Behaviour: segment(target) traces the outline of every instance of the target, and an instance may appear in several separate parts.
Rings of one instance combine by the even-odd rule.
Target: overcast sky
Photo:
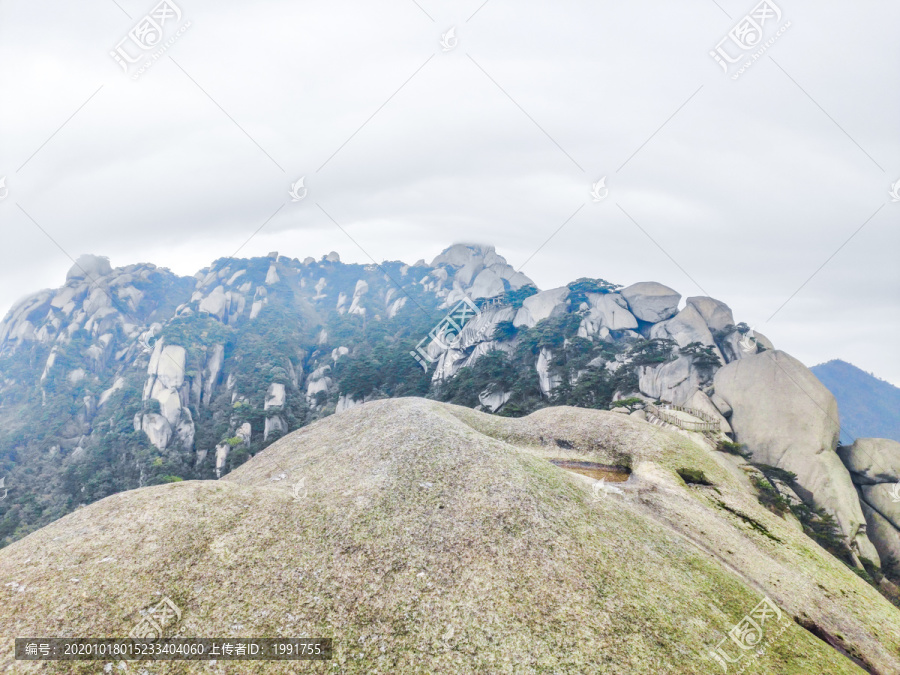
[[[455,241],[488,242],[546,290],[587,275],[623,284],[655,279],[689,295],[712,295],[807,365],[841,357],[900,386],[896,336],[900,333],[900,206],[888,194],[900,177],[900,2],[871,0],[861,4],[778,0],[777,10],[742,0],[624,3],[565,0],[550,3],[414,0],[324,2],[176,0],[179,11],[142,0],[91,0],[75,3],[0,0],[0,178],[2,251],[0,306],[36,290],[61,285],[72,258],[87,252],[108,256],[115,267],[145,260],[187,275],[240,248],[241,257],[277,251],[300,259],[337,250],[345,262],[430,259]],[[128,35],[154,8],[169,48],[144,74],[131,65],[127,75],[109,52],[149,55]],[[737,63],[726,74],[710,53],[718,47],[729,57],[754,54],[728,37],[749,12],[757,17],[768,50],[735,80]],[[287,191],[302,176],[308,193],[294,203]],[[605,175],[607,191],[595,202],[590,187]],[[757,36],[752,27],[735,35],[750,42]],[[152,41],[156,32],[137,30],[137,38]]]

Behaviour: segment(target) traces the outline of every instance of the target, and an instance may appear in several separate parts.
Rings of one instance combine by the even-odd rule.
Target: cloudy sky
[[[841,357],[900,386],[896,336],[900,330],[900,204],[888,194],[900,177],[900,41],[900,3],[875,0],[856,6],[838,2],[714,0],[631,2],[564,0],[552,3],[414,0],[324,2],[176,0],[176,7],[137,0],[90,0],[73,4],[0,0],[0,178],[0,226],[4,255],[0,272],[0,306],[43,287],[59,287],[73,257],[88,252],[109,256],[114,266],[146,261],[190,275],[217,257],[263,255],[272,250],[300,259],[337,250],[346,262],[430,259],[454,241],[487,242],[546,289],[586,275],[624,284],[655,279],[689,295],[712,295],[808,365]],[[302,176],[307,197],[294,203],[287,192]]]

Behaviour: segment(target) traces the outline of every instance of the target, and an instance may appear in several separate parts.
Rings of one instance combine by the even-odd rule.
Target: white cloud
[[[897,213],[886,192],[900,174],[897,23],[900,7],[886,0],[829,11],[811,0],[783,4],[791,29],[737,82],[725,77],[707,53],[754,2],[724,1],[694,0],[674,11],[670,3],[614,4],[571,0],[542,6],[491,0],[466,23],[481,3],[421,2],[433,21],[411,1],[390,3],[179,2],[191,27],[168,52],[197,84],[165,57],[134,83],[123,76],[108,52],[153,2],[128,1],[96,0],[89,13],[80,5],[40,6],[21,0],[0,2],[0,63],[15,64],[0,71],[0,176],[7,175],[10,194],[0,205],[5,258],[0,274],[0,304],[62,280],[70,262],[19,209],[21,205],[73,258],[86,251],[109,255],[115,265],[145,260],[188,274],[233,251],[282,204],[288,203],[240,255],[264,255],[272,249],[299,258],[338,249],[344,260],[368,260],[316,206],[319,202],[373,257],[428,260],[455,240],[490,242],[515,265],[523,263],[581,204],[585,205],[524,269],[543,287],[559,286],[579,276],[599,276],[622,284],[654,278],[692,296],[701,292],[665,254],[671,255],[706,291],[730,304],[739,319],[761,324],[881,205],[885,206],[762,331],[808,365],[839,356],[900,385],[900,364],[890,337],[900,330]],[[599,205],[590,202],[590,184],[606,174],[611,196]],[[286,190],[304,174],[310,197],[291,204]],[[457,26],[458,48],[443,54],[437,40],[451,26]],[[51,135],[102,85],[98,94],[50,139]],[[626,218],[618,203],[666,252]]]

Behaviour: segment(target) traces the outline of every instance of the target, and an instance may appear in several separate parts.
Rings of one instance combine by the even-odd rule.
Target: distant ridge
[[[810,368],[816,377],[832,392],[838,402],[842,426],[841,443],[849,443],[856,437],[888,438],[900,442],[900,389],[853,365],[841,360],[836,359]]]

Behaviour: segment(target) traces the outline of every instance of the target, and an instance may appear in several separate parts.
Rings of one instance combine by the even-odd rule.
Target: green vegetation
[[[720,508],[733,514],[752,527],[756,531],[774,541],[781,543],[782,540],[770,532],[767,527],[755,519],[740,511],[720,501],[718,504]]]
[[[514,325],[512,321],[503,321],[497,323],[491,339],[498,341],[509,341],[515,338],[518,333],[518,329]]]
[[[758,469],[770,480],[779,480],[792,487],[796,485],[796,480],[797,476],[795,473],[770,465],[759,463],[751,463],[751,465]]]
[[[560,349],[567,338],[575,337],[580,321],[580,316],[573,314],[563,314],[563,315],[551,317],[538,322],[535,326],[520,333],[517,348],[517,357],[528,356],[536,356],[542,348],[552,349]]]
[[[159,401],[153,399],[149,399],[142,402],[141,409],[143,414],[161,414],[161,407]]]
[[[528,387],[516,368],[513,361],[506,352],[495,350],[486,354],[471,367],[461,369],[457,376],[442,384],[438,389],[436,395],[436,399],[470,407],[479,406],[479,394],[486,391],[490,382],[499,391],[513,391],[518,400],[528,399],[530,393],[540,395],[539,387],[536,392],[527,392]],[[531,386],[538,386],[535,380]]]
[[[722,366],[722,363],[712,346],[702,344],[698,342],[693,342],[679,349],[681,355],[689,357],[697,370],[701,377],[701,382],[706,382],[710,381],[716,370]]]
[[[643,399],[635,397],[624,399],[617,401],[612,404],[612,408],[625,407],[629,412],[633,412],[646,403]]]
[[[207,347],[216,344],[225,344],[231,341],[234,331],[228,326],[224,325],[214,318],[196,314],[176,317],[165,326],[160,336],[164,339],[165,344],[182,346],[187,350],[185,370],[196,370],[201,369],[201,358],[205,357]]]
[[[706,379],[721,363],[711,347],[696,342],[679,349],[673,340],[639,338],[619,331],[604,340],[577,336],[588,294],[614,293],[620,287],[600,279],[580,279],[568,285],[568,302],[556,308],[553,315],[530,328],[503,321],[493,329],[494,347],[445,382],[433,383],[434,362],[425,371],[409,354],[446,314],[442,299],[422,289],[423,270],[392,262],[374,266],[326,264],[279,271],[279,282],[263,283],[271,260],[255,259],[217,270],[224,285],[236,269],[248,270],[232,289],[251,281],[245,300],[265,297],[266,302],[253,321],[218,318],[197,312],[196,301],[177,318],[173,312],[192,294],[196,280],[172,281],[173,276],[158,275],[136,281],[147,307],[129,323],[136,325],[163,324],[157,338],[186,349],[183,421],[193,421],[194,444],[176,443],[162,451],[151,445],[140,424],[162,411],[158,400],[142,401],[148,355],[135,348],[135,332],[112,320],[87,330],[80,327],[56,345],[56,363],[40,381],[51,347],[40,343],[0,356],[0,386],[4,386],[0,420],[0,476],[5,476],[10,495],[0,503],[0,546],[80,507],[128,489],[215,477],[215,448],[224,443],[230,448],[224,473],[236,469],[280,437],[334,412],[339,394],[358,400],[413,396],[427,397],[475,408],[484,395],[510,395],[497,414],[516,418],[548,406],[564,405],[606,410],[612,407],[632,411],[644,404],[637,396],[639,369],[687,356]],[[770,482],[776,479],[791,484],[793,477],[760,465],[768,480],[756,482],[761,502],[777,513],[795,512],[807,531],[828,549],[841,552],[842,542],[833,521],[824,513],[804,507],[789,507]],[[356,300],[363,314],[334,311],[338,293],[347,295],[346,310],[359,280],[365,278],[371,289]],[[499,296],[500,305],[517,309],[538,290],[531,285]],[[321,367],[333,384],[307,399],[306,377]],[[287,395],[283,407],[265,410],[266,392],[273,383],[284,385]],[[543,395],[535,364],[545,358],[555,387],[551,395]],[[701,469],[678,469],[685,484],[713,486]],[[263,439],[266,419],[277,414],[286,428]],[[210,356],[222,350],[225,368],[210,382]],[[121,376],[125,384],[97,411],[99,397]],[[403,290],[388,297],[384,275],[403,282]],[[408,300],[394,318],[387,319],[387,308],[401,296]],[[723,440],[718,450],[743,455],[741,446]],[[317,301],[309,290],[325,279],[323,298]],[[250,441],[237,435],[242,424],[250,424]],[[98,335],[108,336],[109,349],[101,349]],[[83,379],[66,377],[77,368],[84,371]],[[116,300],[119,310],[127,313],[129,301]],[[741,324],[730,331],[750,330]],[[238,311],[230,301],[228,312]]]
[[[839,527],[833,517],[822,509],[804,504],[793,504],[779,493],[773,481],[780,481],[792,488],[796,487],[796,474],[780,468],[760,463],[751,464],[765,475],[764,479],[751,475],[751,481],[757,489],[759,502],[773,512],[783,516],[789,511],[800,521],[806,533],[824,548],[847,564],[853,567],[850,552],[845,543]]]
[[[500,296],[502,304],[508,304],[517,309],[521,307],[525,299],[538,293],[538,289],[532,285],[528,285],[516,290],[509,290]]]
[[[882,561],[882,573],[896,584],[900,584],[900,559],[890,556],[883,560]]]
[[[749,459],[751,454],[744,445],[734,442],[722,439],[717,442],[716,449],[721,452],[724,452]]]
[[[643,366],[653,366],[667,362],[674,359],[674,351],[677,345],[674,340],[668,339],[652,339],[648,340],[640,340],[631,347],[628,353],[633,365],[638,367]]]
[[[792,513],[796,516],[803,526],[804,532],[830,553],[850,567],[855,568],[851,553],[844,540],[838,525],[832,516],[822,509],[804,504],[790,506]]]
[[[760,503],[774,513],[782,516],[790,510],[790,502],[781,495],[773,484],[766,478],[751,474],[750,479],[757,490],[757,496]]]
[[[374,344],[370,341],[362,343],[351,355],[341,357],[332,369],[332,376],[337,383],[338,391],[356,400],[404,396],[424,396],[429,390],[429,379],[418,364],[409,354],[413,345],[388,336],[382,336]],[[324,397],[317,398],[317,405],[322,405],[328,401],[328,395],[319,391]]]
[[[697,484],[696,485],[710,486],[714,485],[707,478],[702,470],[696,469],[680,468],[675,471],[687,485]]]
[[[632,366],[615,375],[601,364],[588,365],[594,360],[613,361],[624,348],[605,342],[595,342],[576,336],[581,318],[577,313],[566,313],[543,320],[533,327],[515,329],[510,322],[502,322],[495,328],[494,339],[507,342],[514,341],[512,352],[495,350],[479,358],[473,366],[463,368],[451,379],[436,386],[430,395],[439,400],[472,407],[479,405],[479,394],[497,391],[511,393],[510,398],[497,414],[517,418],[549,405],[567,405],[608,410],[616,391],[636,391],[637,380]],[[558,383],[550,399],[542,395],[535,365],[542,349],[551,349],[550,373]]]
[[[895,571],[892,563],[893,559],[889,558],[887,565],[883,560],[881,570],[876,566],[874,562],[864,557],[858,558],[864,569],[860,570],[857,566],[852,569],[862,578],[875,588],[895,606],[900,607],[900,589],[896,585],[896,577],[893,576]]]
[[[806,534],[874,587],[895,605],[900,606],[900,593],[881,583],[883,578],[900,581],[900,572],[894,560],[882,561],[882,570],[878,569],[872,561],[864,558],[859,559],[865,569],[859,569],[854,563],[851,551],[847,546],[840,528],[834,518],[823,509],[805,504],[794,504],[779,493],[774,481],[780,481],[792,488],[796,486],[796,474],[780,468],[764,464],[751,464],[764,474],[764,478],[751,474],[750,479],[757,491],[757,498],[760,503],[774,513],[783,517],[790,512],[800,521]]]
[[[580,278],[575,281],[567,285],[570,291],[569,298],[572,306],[576,308],[582,303],[587,301],[587,294],[605,294],[613,292],[620,289],[620,285],[610,283],[602,279],[584,278]]]

